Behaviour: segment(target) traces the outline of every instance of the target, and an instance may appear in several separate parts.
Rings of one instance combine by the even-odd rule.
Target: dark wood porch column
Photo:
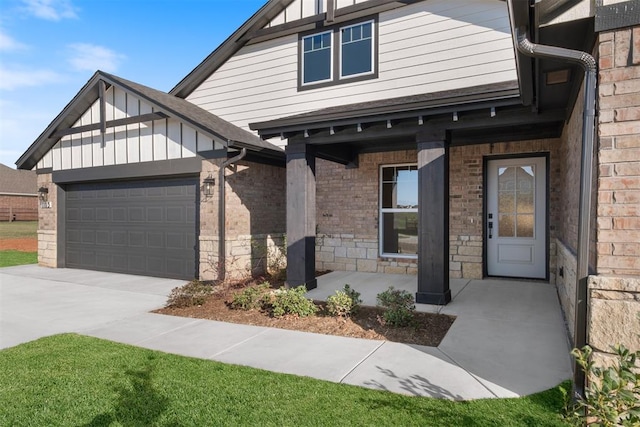
[[[418,241],[418,290],[416,294],[416,302],[420,303],[445,305],[451,301],[451,294],[449,286],[449,155],[449,149],[446,145],[444,132],[440,135],[418,135],[418,180],[419,184],[418,209],[419,234]]]
[[[317,283],[315,276],[315,245],[316,223],[316,192],[315,169],[315,152],[312,146],[304,144],[290,144],[286,147],[287,207],[286,225],[287,229],[287,287],[294,287],[306,285],[307,290],[317,288]]]

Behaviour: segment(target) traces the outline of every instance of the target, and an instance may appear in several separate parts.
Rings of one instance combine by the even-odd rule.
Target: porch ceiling
[[[373,121],[352,122],[352,120],[338,121],[323,124],[323,128],[308,129],[282,129],[282,136],[289,139],[290,144],[310,144],[316,146],[316,152],[318,157],[344,164],[352,163],[359,153],[415,149],[418,141],[440,140],[444,137],[449,145],[468,145],[560,137],[564,124],[565,110],[548,111],[544,113],[532,113],[530,107],[517,106],[487,107],[478,110],[454,111],[433,116],[414,115],[403,118],[382,115]],[[309,125],[318,126],[317,122]]]

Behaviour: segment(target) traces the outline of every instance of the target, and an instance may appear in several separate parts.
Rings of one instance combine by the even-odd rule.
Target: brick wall
[[[598,154],[599,160],[597,241],[597,274],[640,275],[640,26],[601,33],[599,37],[599,119],[598,132],[600,141]]]
[[[37,220],[38,199],[36,194],[32,196],[16,195],[0,195],[0,221],[32,221]]]
[[[51,207],[45,208],[38,206],[38,264],[49,267],[57,267],[57,185],[52,184],[52,174],[39,174],[37,177],[38,188],[43,187],[48,188],[48,198]]]
[[[455,147],[451,148],[450,163],[450,277],[482,278],[483,194],[483,157],[521,153],[550,153],[549,167],[550,211],[550,282],[555,283],[556,248],[555,243],[556,230],[559,217],[557,206],[559,198],[559,173],[561,166],[558,160],[558,152],[560,143],[558,139],[536,140]]]
[[[320,270],[357,271],[386,273],[417,274],[416,260],[408,259],[380,258],[378,242],[379,172],[380,165],[387,165],[405,163],[417,163],[417,154],[415,150],[360,154],[358,168],[348,169],[343,165],[317,159],[316,170],[316,203],[317,215],[316,268]]]
[[[380,258],[378,245],[379,167],[383,165],[417,162],[416,151],[404,151],[363,154],[359,155],[359,168],[347,170],[344,166],[318,159],[316,172],[317,222],[316,268],[344,271],[355,271],[417,274],[416,260]],[[482,236],[483,156],[519,153],[551,153],[550,168],[551,215],[550,266],[552,283],[555,278],[555,228],[559,217],[556,207],[559,197],[558,186],[558,172],[561,168],[557,158],[560,141],[556,139],[490,144],[451,148],[450,161],[450,278],[482,278]]]
[[[640,26],[600,33],[597,45],[599,55],[598,104],[599,108],[598,129],[599,140],[597,157],[598,161],[597,202],[597,275],[588,277],[589,306],[587,324],[588,343],[595,349],[593,360],[598,365],[610,363],[613,358],[611,346],[621,343],[632,350],[640,350],[640,223]]]
[[[255,163],[239,162],[235,171],[228,169],[226,173],[225,199],[226,203],[225,232],[227,277],[236,278],[244,277],[250,274],[261,274],[269,267],[274,268],[283,258],[284,234],[286,230],[286,172],[284,168]],[[222,159],[216,160],[203,160],[200,182],[210,175],[216,180],[213,196],[202,196],[200,207],[200,278],[207,280],[218,278],[218,201],[219,191],[218,172]]]

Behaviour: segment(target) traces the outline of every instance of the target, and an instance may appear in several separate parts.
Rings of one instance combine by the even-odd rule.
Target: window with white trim
[[[364,23],[343,27],[340,31],[341,37],[340,41],[341,45],[340,49],[340,78],[354,77],[373,73],[374,56],[373,41],[373,21],[369,21]]]
[[[418,242],[418,172],[416,163],[395,165],[381,166],[380,173],[380,206],[379,210],[380,232],[379,243],[381,256],[385,257],[406,258],[417,258]]]
[[[373,78],[377,77],[376,65],[377,45],[376,30],[376,18],[362,22],[341,26],[335,26],[322,32],[301,36],[299,52],[300,58],[299,83],[299,89],[305,89]]]
[[[302,38],[302,84],[319,83],[332,80],[332,31],[312,35]]]

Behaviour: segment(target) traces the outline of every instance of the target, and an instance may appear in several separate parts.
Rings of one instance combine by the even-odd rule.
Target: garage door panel
[[[106,230],[96,230],[96,245],[110,245],[111,242],[110,237],[110,232]]]
[[[96,207],[95,210],[95,215],[96,221],[109,221],[110,219],[110,209],[107,207]]]
[[[86,251],[81,253],[81,258],[83,265],[85,265],[90,266],[95,268],[96,264],[96,256],[95,252],[91,251]]]
[[[147,232],[147,247],[159,249],[164,248],[164,233],[155,231],[150,231],[152,232]]]
[[[66,220],[70,222],[73,221],[78,221],[81,219],[80,210],[79,208],[67,208],[66,215]]]
[[[84,184],[70,184],[66,190],[67,233],[66,256],[67,267],[97,269],[118,272],[190,279],[196,276],[196,237],[198,180],[194,179],[185,179]]]
[[[81,233],[81,243],[86,244],[95,244],[95,231],[93,230],[82,230]]]
[[[146,211],[146,216],[147,222],[161,222],[165,219],[163,213],[164,211],[162,207],[154,206],[152,207],[148,207]]]

